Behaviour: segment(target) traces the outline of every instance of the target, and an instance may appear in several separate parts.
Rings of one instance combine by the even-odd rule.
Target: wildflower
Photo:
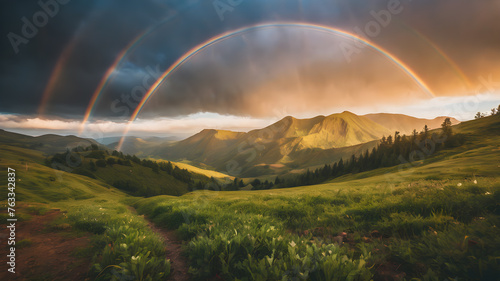
[[[474,180],[473,183],[476,184],[477,184],[477,180]]]
[[[491,193],[489,192],[487,192],[483,195],[491,195]]]
[[[121,246],[120,247],[127,249],[127,244],[123,243],[119,245]]]
[[[322,255],[325,256],[326,256],[325,252],[322,252]]]
[[[140,258],[140,256],[132,256],[131,259],[133,261],[139,260]]]
[[[296,246],[296,243],[293,241],[292,241],[289,243],[292,248]]]
[[[328,254],[332,254],[332,251],[330,249],[328,252],[330,253]]]
[[[462,183],[458,183],[457,185],[458,187],[462,186]]]

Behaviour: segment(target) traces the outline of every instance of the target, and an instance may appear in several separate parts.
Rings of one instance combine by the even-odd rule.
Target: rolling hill
[[[102,146],[99,143],[92,139],[81,138],[74,136],[62,136],[53,134],[49,134],[36,137],[10,132],[0,129],[0,144],[4,144],[37,150],[49,154],[59,153],[79,146],[86,147],[92,145]]]

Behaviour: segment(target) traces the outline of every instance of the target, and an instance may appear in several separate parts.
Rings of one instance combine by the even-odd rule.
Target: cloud
[[[286,109],[279,111],[274,111],[275,116],[267,118],[244,117],[232,115],[222,115],[214,113],[197,113],[182,117],[168,118],[138,118],[131,126],[128,135],[141,136],[170,136],[187,137],[205,129],[215,129],[245,132],[255,129],[263,128],[279,120],[285,116],[290,115],[299,118],[310,118],[316,116],[318,112],[308,115],[303,113],[294,115]],[[438,116],[449,116],[464,121],[473,119],[476,112],[481,112],[489,114],[491,108],[496,108],[500,103],[500,91],[498,92],[487,92],[473,96],[439,97],[402,106],[381,105],[377,106],[369,106],[335,107],[328,111],[322,112],[323,116],[348,110],[360,115],[379,112],[394,113],[399,113],[421,118],[434,118]],[[73,119],[52,119],[26,115],[0,114],[0,128],[16,132],[32,135],[52,133],[77,135],[81,125],[81,120]],[[82,137],[98,139],[110,136],[121,136],[126,129],[127,123],[119,120],[99,120],[88,123],[85,127]]]
[[[22,46],[18,55],[14,54],[8,40],[2,40],[1,51],[0,83],[3,91],[0,97],[0,113],[30,115],[37,112],[42,95],[61,55],[71,42],[75,43],[57,78],[48,103],[47,116],[70,119],[82,117],[93,93],[104,75],[120,53],[140,34],[150,29],[154,30],[138,43],[120,65],[98,101],[92,116],[97,120],[127,120],[137,104],[135,98],[129,105],[122,101],[124,96],[131,96],[133,89],[142,83],[147,67],[165,69],[194,46],[218,34],[253,24],[272,21],[300,21],[331,26],[352,32],[374,21],[373,13],[386,10],[388,1],[332,1],[314,0],[292,1],[245,1],[220,20],[210,1],[164,1],[156,0],[132,1],[105,0],[101,1],[73,1],[61,8],[60,12],[27,44]],[[164,83],[142,112],[141,118],[151,118],[184,116],[202,112],[214,112],[225,115],[259,118],[274,118],[276,111],[288,111],[293,115],[309,115],[328,112],[334,108],[398,106],[430,100],[414,82],[392,63],[378,53],[366,48],[347,62],[339,47],[346,39],[298,29],[274,28],[250,33],[230,39],[206,49],[185,64]],[[481,83],[479,77],[490,77],[500,82],[500,46],[498,18],[500,13],[498,0],[470,1],[466,0],[420,1],[401,0],[403,12],[391,16],[391,22],[376,36],[366,38],[381,46],[409,66],[439,97],[472,95]],[[36,2],[11,1],[0,9],[1,33],[20,32],[23,16],[29,17],[40,8]],[[127,107],[126,111],[112,111],[112,104]]]
[[[237,131],[247,131],[252,129],[265,127],[276,120],[251,118],[232,116],[223,116],[218,114],[204,113],[198,113],[181,119],[177,118],[139,119],[131,125],[130,135],[139,135],[143,136],[156,135],[187,135],[196,133],[204,129],[210,128],[215,129],[223,129]],[[52,133],[57,132],[61,134],[74,134],[76,135],[81,125],[81,120],[69,119],[46,119],[38,117],[6,114],[0,115],[1,128],[8,130],[30,134],[35,134]],[[96,138],[104,136],[112,136],[121,135],[126,127],[127,123],[118,121],[99,121],[88,123],[82,136]]]

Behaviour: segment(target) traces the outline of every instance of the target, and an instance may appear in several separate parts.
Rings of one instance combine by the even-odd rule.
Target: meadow
[[[157,224],[177,231],[186,242],[185,251],[191,263],[190,272],[195,279],[205,280],[217,275],[225,280],[455,280],[496,280],[500,274],[500,232],[497,226],[500,222],[499,140],[497,116],[491,119],[465,123],[455,129],[466,135],[467,140],[463,146],[440,151],[416,162],[341,177],[324,184],[284,189],[233,192],[197,191],[178,197],[162,196],[139,200],[133,204],[139,212],[146,215]]]
[[[464,123],[453,128],[466,136],[466,142],[458,147],[440,150],[423,159],[401,165],[341,176],[322,184],[290,188],[246,191],[225,191],[199,190],[179,196],[164,195],[146,198],[125,193],[100,180],[77,174],[58,171],[44,165],[46,155],[34,150],[2,144],[0,168],[16,167],[18,176],[16,192],[20,221],[27,222],[53,209],[60,210],[60,216],[43,230],[59,236],[58,228],[70,231],[64,235],[91,237],[84,255],[91,258],[87,275],[91,280],[167,280],[176,267],[176,261],[166,259],[166,241],[150,227],[149,220],[159,227],[175,231],[183,242],[182,250],[188,261],[190,277],[195,280],[497,280],[500,275],[500,211],[499,207],[500,197],[500,141],[498,116]],[[26,240],[23,248],[35,247]],[[6,201],[6,193],[0,198]]]
[[[130,196],[100,181],[79,175],[55,170],[43,165],[45,157],[41,152],[1,144],[0,151],[2,158],[0,169],[5,170],[9,167],[15,167],[17,171],[16,204],[16,216],[20,222],[29,222],[39,215],[43,215],[52,210],[60,210],[58,218],[43,227],[42,233],[51,233],[55,236],[73,237],[90,236],[90,243],[83,252],[84,256],[90,259],[87,276],[92,280],[161,280],[170,274],[170,261],[165,258],[165,243],[162,238],[148,227],[148,222],[142,217],[133,212],[128,205],[123,202]],[[58,280],[58,276],[51,275],[51,270],[46,268],[41,271],[25,277],[29,280]],[[8,216],[6,212],[2,212],[0,218],[3,224]],[[73,256],[82,255],[81,250],[74,248]],[[18,237],[18,241],[29,241],[31,237]],[[2,202],[6,201],[7,192],[1,195]],[[37,245],[27,245],[28,249]],[[18,242],[17,247],[22,247]]]

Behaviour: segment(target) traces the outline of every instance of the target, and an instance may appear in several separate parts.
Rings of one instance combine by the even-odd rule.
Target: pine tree
[[[451,136],[452,132],[451,126],[452,124],[450,118],[446,118],[442,124],[441,126],[442,126],[443,133],[447,136]]]

